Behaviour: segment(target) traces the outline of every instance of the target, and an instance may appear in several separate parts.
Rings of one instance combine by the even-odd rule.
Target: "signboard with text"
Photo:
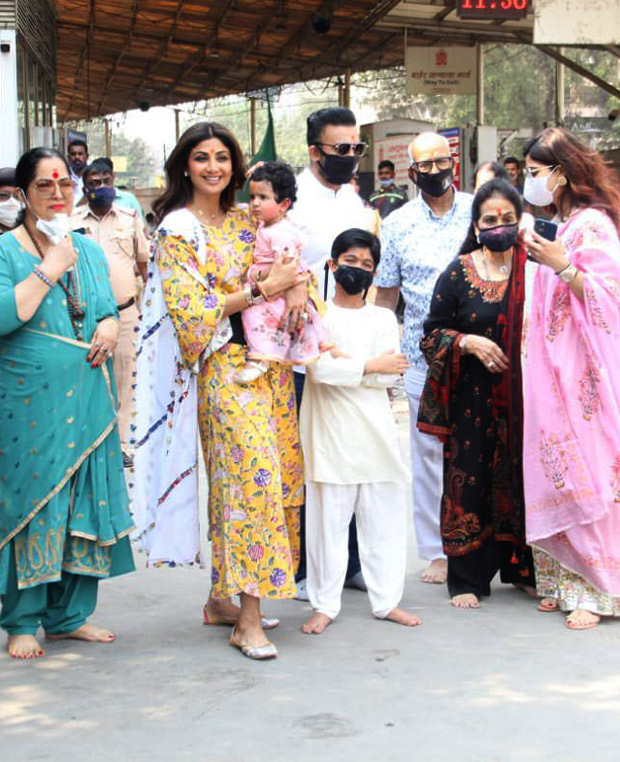
[[[406,82],[408,95],[454,94],[469,95],[476,93],[477,77],[477,56],[475,47],[407,47],[405,51]]]
[[[439,134],[443,135],[448,140],[450,147],[450,154],[454,160],[454,184],[458,191],[462,186],[461,169],[462,132],[460,128],[450,128],[448,129],[439,130]]]
[[[414,134],[399,136],[393,136],[386,138],[377,140],[375,144],[375,153],[377,166],[382,160],[390,160],[395,166],[395,182],[397,186],[407,186],[409,182],[408,172],[408,168],[411,163],[408,152],[408,146],[415,136]]]
[[[600,45],[617,44],[620,39],[620,0],[548,0],[537,0],[534,4],[534,21],[533,44],[562,45]]]

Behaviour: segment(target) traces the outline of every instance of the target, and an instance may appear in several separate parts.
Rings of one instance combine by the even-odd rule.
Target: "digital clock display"
[[[529,0],[457,0],[456,10],[459,17],[465,19],[494,20],[513,20],[525,18],[528,10]]]

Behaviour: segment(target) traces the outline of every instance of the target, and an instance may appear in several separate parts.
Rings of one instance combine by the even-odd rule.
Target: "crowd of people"
[[[318,636],[339,616],[343,586],[368,591],[373,616],[413,628],[421,621],[403,606],[410,499],[419,557],[428,561],[420,580],[446,587],[456,609],[478,609],[495,576],[537,598],[540,612],[565,611],[567,627],[581,631],[620,614],[620,389],[620,183],[599,155],[562,128],[548,128],[525,147],[524,165],[514,156],[477,167],[474,196],[457,190],[449,142],[439,133],[420,133],[408,146],[414,199],[396,185],[393,164],[378,165],[378,190],[365,203],[354,186],[365,149],[352,111],[339,107],[315,111],[307,120],[308,167],[297,177],[281,160],[248,168],[240,145],[228,128],[213,122],[196,123],[183,134],[165,164],[167,186],[145,219],[131,192],[119,193],[110,159],[89,160],[87,143],[74,140],[66,158],[54,149],[32,148],[13,169],[0,170],[0,619],[12,658],[31,659],[44,654],[36,633],[41,626],[46,637],[112,642],[115,633],[89,623],[96,606],[98,580],[134,570],[130,535],[154,566],[202,565],[198,479],[201,457],[207,470],[211,587],[201,613],[204,624],[233,627],[229,643],[251,659],[274,659],[279,651],[266,634],[280,623],[261,611],[261,601],[292,598],[309,601],[313,610],[301,631]],[[409,405],[411,463],[402,458],[388,391],[402,375]],[[394,313],[401,297],[405,304],[402,336]],[[237,204],[236,195],[248,182],[250,205]],[[525,209],[549,213],[536,221]]]

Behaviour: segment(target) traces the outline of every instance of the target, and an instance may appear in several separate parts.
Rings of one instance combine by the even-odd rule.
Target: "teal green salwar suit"
[[[104,253],[97,244],[76,233],[71,234],[79,257],[74,271],[79,281],[84,312],[84,341],[76,341],[70,321],[64,292],[58,284],[50,290],[31,319],[25,323],[18,316],[13,288],[32,273],[39,260],[22,247],[10,232],[0,237],[0,592],[2,603],[0,625],[10,634],[35,633],[39,625],[52,634],[74,631],[89,617],[96,605],[98,580],[134,570],[129,534],[133,527],[129,510],[116,417],[115,391],[110,361],[95,369],[86,360],[91,339],[100,319],[117,315]]]

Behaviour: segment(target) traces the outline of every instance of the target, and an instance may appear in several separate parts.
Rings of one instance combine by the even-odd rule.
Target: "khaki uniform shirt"
[[[78,207],[71,216],[71,230],[84,230],[85,234],[100,245],[105,253],[109,264],[111,285],[117,302],[120,306],[137,295],[138,287],[135,264],[148,262],[148,245],[144,232],[144,225],[136,211],[124,208],[114,204],[103,218],[96,217],[88,205]]]

